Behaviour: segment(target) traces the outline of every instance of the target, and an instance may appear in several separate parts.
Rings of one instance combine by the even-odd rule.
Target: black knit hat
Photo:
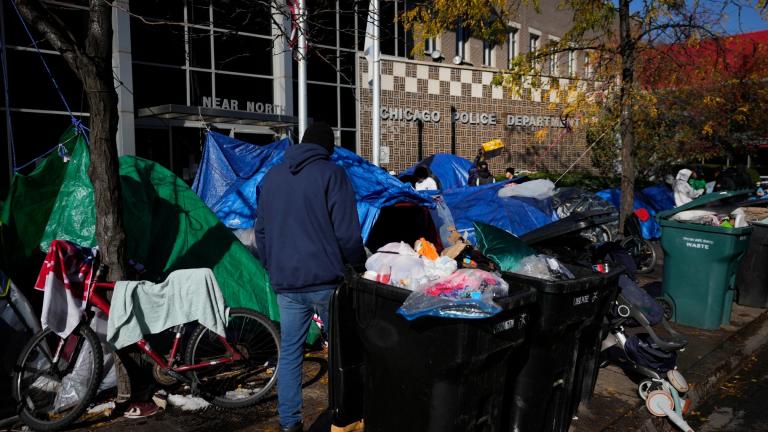
[[[319,145],[326,149],[330,155],[333,153],[335,145],[335,137],[332,129],[327,123],[321,122],[315,122],[308,127],[304,133],[301,143],[310,143]]]

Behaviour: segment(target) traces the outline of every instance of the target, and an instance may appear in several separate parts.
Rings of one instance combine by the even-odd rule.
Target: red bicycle
[[[169,353],[164,356],[151,349],[144,338],[135,344],[154,362],[153,376],[160,384],[169,385],[179,382],[189,384],[194,392],[218,407],[230,409],[252,406],[266,396],[275,385],[277,364],[279,356],[279,333],[274,324],[264,316],[252,310],[240,308],[229,310],[225,339],[201,325],[196,325],[186,345],[186,349],[182,359],[181,347],[184,330],[190,323],[174,327],[175,336]],[[79,419],[95,399],[103,374],[103,347],[91,325],[95,313],[91,311],[91,305],[108,315],[111,306],[103,292],[114,289],[116,282],[102,281],[105,266],[99,266],[90,288],[83,318],[77,328],[66,338],[62,338],[48,329],[44,329],[32,338],[19,356],[14,377],[14,395],[19,404],[19,415],[23,422],[35,430],[49,431],[64,428]]]

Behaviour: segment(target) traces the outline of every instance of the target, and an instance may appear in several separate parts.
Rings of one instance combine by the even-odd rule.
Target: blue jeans
[[[327,333],[329,326],[328,314],[330,297],[334,291],[329,289],[320,291],[304,293],[277,293],[277,301],[280,313],[281,337],[281,345],[279,363],[277,372],[278,410],[281,427],[291,427],[302,420],[302,374],[303,348],[314,313],[318,314],[323,322]]]

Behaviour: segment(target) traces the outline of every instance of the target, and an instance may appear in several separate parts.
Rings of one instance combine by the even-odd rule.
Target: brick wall
[[[508,165],[520,169],[539,169],[564,170],[587,149],[583,127],[574,127],[569,133],[562,127],[536,126],[523,126],[507,127],[507,116],[544,116],[558,119],[560,106],[550,111],[548,102],[541,102],[541,91],[525,89],[521,98],[506,93],[502,88],[489,85],[494,73],[486,69],[386,58],[382,62],[382,90],[381,107],[387,109],[406,109],[441,113],[439,122],[424,121],[422,134],[423,158],[435,153],[451,153],[451,105],[460,112],[497,114],[497,125],[468,124],[456,123],[457,155],[472,160],[483,142],[500,138],[509,152],[508,162],[502,155],[488,162],[493,173],[501,173]],[[390,170],[399,171],[418,162],[418,125],[416,121],[382,119],[381,145],[389,147],[390,153],[389,162],[381,165]],[[367,73],[367,62],[361,58],[359,91],[360,103],[360,141],[358,150],[363,157],[371,160],[371,92],[367,85],[362,85]],[[590,169],[590,156],[585,154],[574,169],[581,170]],[[548,134],[541,140],[537,140],[533,133],[544,128]]]

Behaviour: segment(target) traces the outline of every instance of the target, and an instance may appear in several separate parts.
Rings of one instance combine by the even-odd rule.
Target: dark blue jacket
[[[277,292],[309,292],[335,287],[343,278],[345,264],[359,265],[365,262],[366,257],[362,242],[354,191],[344,169],[330,161],[327,151],[319,145],[303,143],[289,147],[285,153],[285,161],[271,169],[265,176],[261,184],[255,230],[260,260],[268,271],[272,287]]]

